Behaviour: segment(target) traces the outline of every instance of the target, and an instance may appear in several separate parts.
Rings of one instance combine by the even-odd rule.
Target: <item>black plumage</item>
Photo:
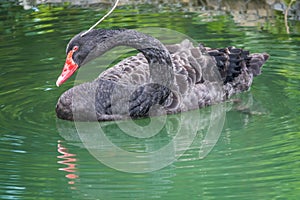
[[[102,121],[146,117],[150,115],[170,114],[199,108],[221,102],[227,99],[232,95],[249,89],[252,83],[253,77],[261,73],[261,67],[269,57],[266,53],[251,54],[245,50],[232,47],[217,49],[208,48],[201,45],[195,48],[190,41],[186,40],[179,44],[165,46],[158,40],[145,34],[132,30],[122,29],[118,30],[93,30],[83,36],[79,34],[70,41],[67,48],[67,53],[73,49],[74,45],[80,48],[72,57],[75,63],[81,66],[104,53],[114,47],[122,45],[133,47],[142,52],[136,55],[125,59],[113,67],[103,72],[92,82],[84,83],[68,90],[59,98],[56,108],[57,116],[62,119],[71,120],[95,120]]]

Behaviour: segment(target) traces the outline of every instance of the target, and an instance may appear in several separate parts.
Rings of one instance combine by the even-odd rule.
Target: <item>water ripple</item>
[[[165,27],[185,33],[198,41],[214,47],[235,46],[251,50],[251,52],[269,52],[270,58],[263,69],[262,75],[255,78],[251,91],[242,98],[243,107],[253,112],[241,112],[230,108],[231,102],[226,112],[226,120],[220,137],[213,149],[205,158],[201,159],[201,146],[205,137],[205,131],[199,131],[195,141],[179,159],[163,169],[149,173],[134,174],[120,172],[106,166],[93,157],[86,149],[71,122],[61,121],[57,123],[55,113],[55,104],[60,94],[73,85],[72,79],[59,89],[55,85],[55,81],[60,72],[65,59],[65,47],[69,39],[75,34],[91,26],[97,18],[103,15],[104,10],[64,6],[60,7],[39,7],[39,12],[25,11],[15,5],[3,7],[1,3],[0,9],[1,29],[0,41],[1,67],[0,106],[1,114],[0,157],[1,199],[30,199],[39,197],[46,199],[121,199],[259,199],[297,199],[300,195],[299,190],[299,132],[300,94],[299,43],[300,39],[295,26],[293,36],[272,29],[272,26],[282,30],[282,24],[260,28],[237,26],[232,17],[215,11],[211,17],[207,12],[185,12],[183,8],[175,12],[165,8],[152,10],[146,6],[141,8],[121,7],[100,27],[115,28]],[[173,136],[167,134],[147,139],[147,144],[123,134],[113,126],[107,126],[109,139],[121,148],[133,152],[144,152],[148,146],[155,150],[170,142]],[[186,127],[192,127],[190,120]],[[111,157],[115,152],[109,152]],[[193,118],[199,121],[203,119]]]

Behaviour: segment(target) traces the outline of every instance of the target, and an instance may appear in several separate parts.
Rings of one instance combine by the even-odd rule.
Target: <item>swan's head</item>
[[[56,85],[59,86],[63,84],[68,78],[72,76],[76,70],[85,64],[89,61],[97,57],[102,55],[104,53],[109,49],[113,47],[113,43],[111,40],[107,40],[115,33],[113,31],[100,29],[98,30],[92,30],[85,34],[82,32],[77,35],[71,39],[67,46],[66,51],[67,56],[62,73],[57,80]]]

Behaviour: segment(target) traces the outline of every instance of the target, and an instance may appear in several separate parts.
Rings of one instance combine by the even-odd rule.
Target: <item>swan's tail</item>
[[[214,57],[215,60],[217,64],[217,66],[225,83],[233,81],[234,79],[246,70],[247,71],[255,76],[259,75],[261,73],[261,69],[262,65],[266,62],[269,57],[270,56],[266,53],[258,53],[250,54],[249,51],[233,47],[227,47],[229,48],[217,49],[211,49],[207,48],[205,49],[210,56]]]

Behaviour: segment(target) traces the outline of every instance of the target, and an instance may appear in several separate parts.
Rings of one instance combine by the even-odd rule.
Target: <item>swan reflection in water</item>
[[[90,154],[102,163],[117,170],[135,173],[152,171],[160,169],[169,165],[180,158],[186,150],[194,149],[198,149],[198,155],[193,155],[192,159],[204,159],[216,144],[222,132],[227,112],[232,110],[244,113],[243,122],[245,127],[249,120],[249,116],[253,115],[262,114],[254,110],[257,103],[253,99],[251,93],[246,93],[237,98],[232,101],[219,104],[203,109],[172,115],[155,117],[133,121],[131,120],[104,122],[70,122],[58,119],[57,124],[59,132],[64,139],[71,145],[75,145],[88,150]]]
[[[156,194],[163,194],[169,191],[166,187],[170,187],[169,182],[176,175],[175,171],[176,165],[169,165],[163,169],[157,170],[169,161],[181,162],[181,167],[185,166],[189,167],[191,160],[200,160],[205,159],[216,145],[225,127],[226,127],[226,135],[221,136],[228,142],[228,148],[231,148],[230,141],[230,133],[231,127],[224,123],[226,119],[226,114],[233,112],[240,112],[239,118],[236,118],[235,124],[238,123],[241,129],[248,125],[252,115],[260,114],[264,114],[264,110],[260,106],[257,101],[253,100],[251,93],[244,93],[237,97],[234,97],[234,101],[227,102],[195,111],[186,112],[175,115],[163,116],[140,120],[133,121],[97,122],[83,122],[78,125],[73,122],[57,119],[57,126],[60,134],[63,139],[59,143],[65,150],[68,154],[72,154],[71,158],[76,158],[72,163],[75,167],[74,172],[65,172],[68,174],[77,174],[75,178],[67,177],[72,189],[75,189],[92,197],[96,197],[115,194],[107,189],[110,184],[112,189],[117,181],[120,185],[117,186],[122,188],[122,180],[128,178],[125,172],[112,179],[110,170],[104,169],[102,164],[105,164],[117,170],[136,173],[154,170],[153,173],[147,173],[140,178],[134,178],[132,184],[141,186],[141,188],[150,186],[145,183],[155,183],[156,188],[155,190]],[[156,124],[161,127],[158,123],[159,119],[163,124],[163,128],[150,137],[146,138],[143,130],[147,130],[147,126],[150,128]],[[156,157],[151,156],[150,152],[158,151],[169,144],[168,152],[163,152]],[[79,150],[83,150],[87,149],[91,156],[77,154]],[[103,138],[109,140],[114,146],[102,141]],[[101,131],[89,128],[94,126],[101,128]],[[129,128],[132,127],[132,123],[136,124],[131,133]],[[88,178],[92,175],[98,179],[93,178],[93,182]],[[116,148],[122,149],[130,153],[120,151]],[[88,129],[84,132],[78,132],[85,128]],[[140,194],[133,191],[133,196]],[[92,170],[81,170],[87,167]],[[85,187],[84,183],[88,183],[89,187]],[[179,135],[175,141],[174,142],[175,135]],[[185,150],[187,154],[183,154]],[[133,154],[136,158],[132,158]]]

